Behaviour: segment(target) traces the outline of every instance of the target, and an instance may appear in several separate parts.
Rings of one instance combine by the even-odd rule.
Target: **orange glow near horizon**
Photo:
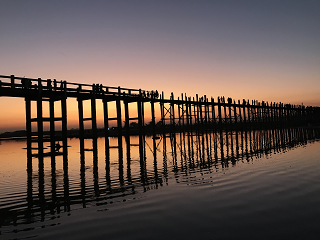
[[[0,100],[1,111],[0,120],[0,133],[10,131],[25,130],[25,103],[23,98],[17,98],[1,97]],[[290,93],[287,94],[288,101],[285,101],[278,97],[278,101],[268,101],[271,102],[279,102],[295,104],[301,104],[313,106],[320,106],[320,102],[318,99],[317,90],[313,93],[306,96]],[[79,128],[77,99],[72,98],[67,98],[67,105],[68,129],[75,129]],[[104,126],[103,104],[101,100],[97,99],[96,102],[97,124],[98,128],[103,128]],[[91,104],[89,100],[83,102],[84,112],[84,118],[88,118],[91,117]],[[151,107],[149,103],[144,103],[145,115],[145,123],[148,124],[151,120]],[[108,108],[109,118],[113,118],[116,117],[116,107],[115,102],[108,102]],[[136,103],[129,103],[129,114],[130,118],[137,117],[137,107]],[[49,117],[49,106],[48,102],[43,102],[43,117]],[[60,102],[55,102],[55,117],[61,117],[61,107]],[[156,116],[156,122],[160,121],[160,106],[156,102],[155,106]],[[36,102],[32,102],[31,107],[32,111],[31,115],[32,119],[36,117]],[[121,107],[121,112],[123,127],[124,125],[124,106],[122,102]],[[116,121],[109,121],[109,126],[114,128],[117,124]],[[85,128],[90,130],[91,126],[91,121],[85,123]],[[61,130],[61,123],[57,122],[55,126],[57,130]],[[44,130],[49,131],[49,123],[44,123]],[[36,132],[36,123],[32,123],[32,130]],[[247,91],[248,96],[254,96],[254,94],[249,91]],[[272,98],[277,99],[277,90]],[[235,90],[234,95],[239,95],[241,94]],[[175,95],[175,99],[182,96],[179,94]],[[304,99],[305,101],[300,102],[295,99]],[[164,97],[169,99],[169,93]],[[259,101],[266,100],[265,99],[258,99]],[[252,98],[244,98],[246,99],[253,100]],[[241,95],[245,95],[242,91]],[[206,96],[210,98],[210,95]]]

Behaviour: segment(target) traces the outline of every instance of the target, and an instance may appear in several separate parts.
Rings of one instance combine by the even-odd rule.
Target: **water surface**
[[[146,136],[130,136],[130,146],[124,136],[122,140],[123,145],[119,152],[117,137],[108,139],[109,148],[105,149],[105,138],[85,139],[83,149],[79,139],[68,139],[67,155],[62,154],[62,150],[53,155],[26,157],[26,141],[1,141],[0,195],[1,239],[161,239],[318,239],[320,222],[320,151],[319,132],[314,129],[277,129],[265,131],[247,131],[208,133],[179,133],[165,137],[159,134],[159,140]],[[51,149],[46,145],[45,153]]]

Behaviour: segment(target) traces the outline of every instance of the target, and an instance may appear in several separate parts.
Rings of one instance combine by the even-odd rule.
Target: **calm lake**
[[[250,131],[182,133],[159,135],[154,139],[150,136],[131,136],[130,139],[122,138],[122,149],[118,148],[118,138],[107,138],[108,147],[106,149],[105,138],[87,139],[82,142],[77,138],[68,139],[68,147],[55,150],[55,154],[50,154],[50,143],[45,144],[44,155],[38,156],[35,148],[32,157],[27,157],[26,140],[0,140],[0,239],[249,239],[320,239],[320,129],[305,128]]]

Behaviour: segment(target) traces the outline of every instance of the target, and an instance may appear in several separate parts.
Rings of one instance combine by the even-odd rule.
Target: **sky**
[[[243,99],[320,106],[320,0],[301,0],[221,1],[164,0],[110,1],[57,0],[53,1],[33,0],[24,1],[10,0],[0,0],[0,75],[14,75],[22,77],[64,80],[72,82],[93,84],[97,83],[109,86],[164,91],[166,98],[173,92],[177,96],[185,92],[188,96],[205,95],[214,97],[223,96],[235,99]],[[0,132],[25,129],[24,100],[0,97]],[[76,101],[69,100],[68,111],[70,126],[77,127]]]

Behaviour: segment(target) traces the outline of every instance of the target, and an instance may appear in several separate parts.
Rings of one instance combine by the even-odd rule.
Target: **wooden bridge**
[[[97,137],[97,126],[96,101],[100,99],[103,103],[104,121],[104,135],[108,139],[110,121],[116,121],[119,149],[122,145],[121,135],[130,136],[130,122],[137,121],[139,133],[144,133],[146,129],[144,107],[146,103],[151,103],[151,122],[149,129],[155,137],[157,132],[195,131],[213,129],[251,128],[260,127],[265,128],[272,126],[285,127],[319,123],[320,115],[319,107],[307,107],[300,105],[262,102],[245,100],[237,102],[230,98],[218,97],[216,102],[213,98],[208,99],[206,95],[202,96],[189,97],[184,94],[175,99],[173,92],[167,100],[163,92],[134,89],[104,86],[100,84],[88,85],[48,79],[34,79],[22,77],[0,75],[0,96],[25,98],[27,140],[28,144],[27,148],[31,150],[31,142],[36,141],[39,145],[39,153],[42,154],[43,142],[49,141],[53,147],[56,140],[61,140],[65,146],[67,142],[67,98],[76,98],[78,102],[79,124],[79,137],[84,139],[84,121],[91,121],[92,133],[93,137]],[[88,99],[91,103],[91,118],[83,118],[84,107],[82,103]],[[109,118],[108,102],[116,102],[116,118]],[[137,117],[129,117],[129,103],[137,103]],[[44,138],[43,122],[50,122],[50,138]],[[61,102],[61,117],[55,117],[54,110],[55,102]],[[43,117],[43,105],[45,101],[49,101],[49,118]],[[55,125],[58,121],[62,123],[62,137],[58,138],[56,134]],[[36,101],[36,118],[31,118],[31,101]],[[156,123],[155,103],[160,104],[160,120]],[[36,139],[32,139],[32,121],[37,123]],[[124,119],[121,114],[124,105]]]

